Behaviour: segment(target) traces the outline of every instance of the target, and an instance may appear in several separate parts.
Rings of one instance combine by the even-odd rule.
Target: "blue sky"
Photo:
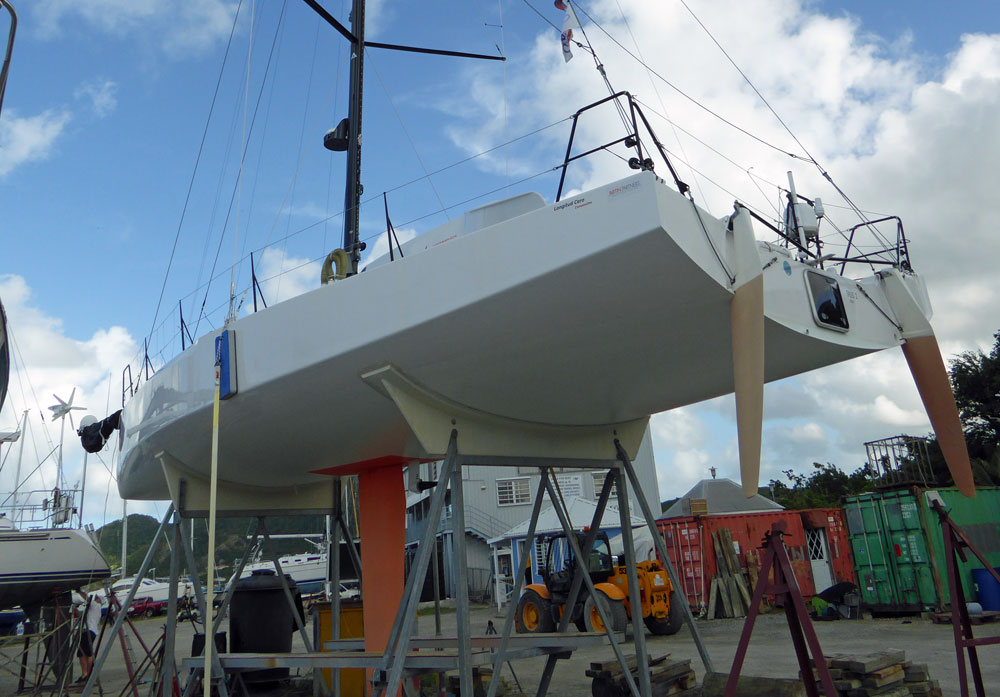
[[[340,244],[344,157],[322,149],[321,134],[346,114],[346,43],[299,1],[243,2],[225,70],[222,65],[237,3],[207,0],[171,7],[148,0],[45,1],[23,4],[0,128],[0,199],[4,248],[0,261],[0,290],[35,393],[22,378],[0,417],[0,430],[12,428],[20,409],[46,407],[53,391],[65,396],[75,385],[81,402],[99,416],[120,404],[122,367],[140,354],[163,288],[157,328],[150,343],[155,364],[179,351],[177,303],[199,335],[219,322],[228,296],[229,272],[214,281],[198,321],[212,263],[220,274],[252,249],[262,277],[287,272],[264,284],[269,303],[317,285],[316,259]],[[868,210],[899,213],[907,223],[916,267],[928,280],[946,353],[986,346],[1000,324],[993,271],[985,261],[997,249],[989,208],[993,193],[989,163],[1000,155],[994,120],[1000,92],[1000,13],[993,3],[687,1],[838,182]],[[392,220],[403,236],[418,234],[473,205],[529,189],[553,198],[557,179],[548,171],[562,156],[571,112],[605,93],[591,60],[580,51],[564,66],[555,32],[525,2],[370,3],[369,39],[495,54],[502,43],[509,60],[502,64],[370,50],[366,74],[363,235],[374,246],[385,227],[380,193],[387,190]],[[791,166],[809,193],[836,204],[813,170],[761,149],[693,107],[608,40],[603,30],[642,55],[657,72],[715,110],[790,150],[793,144],[678,2],[586,1],[584,25],[617,89],[628,89],[767,181],[780,183]],[[768,387],[764,475],[828,460],[852,468],[863,461],[863,440],[928,429],[898,352]],[[736,472],[731,398],[656,417],[654,435],[663,496],[679,495],[716,463],[725,477]],[[731,191],[768,205],[751,180],[659,119],[653,124],[678,157],[698,164],[699,176],[683,168],[700,202],[723,214],[731,207]],[[572,171],[569,184],[583,189],[628,173],[610,157]],[[220,89],[166,286],[164,279],[217,80]],[[238,152],[261,94],[240,185],[236,183]],[[497,145],[543,128],[514,145],[422,178]],[[615,128],[605,119],[581,131],[594,140]],[[562,16],[547,0],[531,3],[555,24]],[[106,515],[104,491],[89,507],[98,523]],[[348,3],[327,1],[326,7],[346,24]],[[80,449],[66,449],[70,469],[79,468]],[[237,293],[247,286],[246,263],[237,275]],[[234,191],[239,201],[221,234]]]

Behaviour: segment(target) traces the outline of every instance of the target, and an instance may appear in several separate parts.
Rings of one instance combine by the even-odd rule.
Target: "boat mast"
[[[344,211],[343,249],[347,252],[350,260],[349,276],[357,273],[360,256],[360,235],[359,231],[360,203],[363,188],[360,182],[361,165],[362,115],[365,12],[365,0],[353,0],[351,16],[351,31],[356,39],[351,47],[349,113],[348,118],[349,143],[348,148]]]
[[[351,53],[349,99],[349,112],[346,124],[342,122],[324,137],[324,144],[329,150],[341,152],[346,149],[348,153],[345,187],[343,250],[347,253],[350,264],[346,275],[356,275],[361,253],[365,248],[365,243],[361,242],[359,229],[360,205],[363,188],[360,181],[361,172],[362,116],[364,54],[366,46],[376,48],[426,54],[503,61],[505,57],[377,42],[366,43],[364,38],[365,26],[365,0],[352,0],[351,29],[347,29],[315,0],[303,1],[351,43]]]
[[[20,478],[24,444],[27,434],[26,428],[27,422],[27,418],[29,411],[25,409],[22,417],[20,431],[21,431],[18,457],[17,461],[13,495],[12,509],[13,523],[18,526],[18,520],[22,518],[17,505],[17,494],[20,484]]]
[[[17,25],[17,15],[14,8],[8,0],[0,0],[0,8],[6,8],[10,15],[10,23],[7,46],[6,47],[2,67],[0,67],[0,111],[2,111],[3,102],[14,42]]]

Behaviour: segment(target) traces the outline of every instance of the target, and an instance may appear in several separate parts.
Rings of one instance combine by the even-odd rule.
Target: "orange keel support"
[[[360,526],[362,575],[362,596],[365,600],[364,614],[365,651],[384,652],[394,623],[397,610],[403,595],[405,571],[404,563],[406,502],[400,466],[389,466],[362,471],[359,475]]]

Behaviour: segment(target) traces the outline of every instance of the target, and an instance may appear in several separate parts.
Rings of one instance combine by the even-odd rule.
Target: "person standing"
[[[89,679],[94,663],[94,647],[101,620],[103,601],[99,594],[94,592],[85,601],[82,595],[74,593],[74,603],[78,605],[85,604],[84,613],[84,620],[81,632],[80,642],[77,654],[80,662],[81,670],[81,677],[76,681],[82,683]]]

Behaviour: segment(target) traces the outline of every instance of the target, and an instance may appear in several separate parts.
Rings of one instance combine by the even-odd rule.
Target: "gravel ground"
[[[939,680],[947,697],[959,697],[959,689],[951,625],[935,625],[928,620],[914,618],[824,622],[814,624],[823,651],[861,653],[892,648],[905,650],[908,660],[928,664],[932,678]],[[759,617],[745,663],[744,674],[777,677],[795,677],[798,669],[783,613]],[[549,693],[551,697],[590,695],[590,679],[583,674],[591,661],[613,659],[611,648],[606,646],[577,650],[572,659],[558,661]],[[727,672],[732,662],[743,625],[742,620],[716,620],[697,624],[717,670]],[[705,672],[686,626],[679,634],[671,637],[646,636],[649,650],[652,655],[670,654],[675,658],[690,658],[700,680]],[[127,675],[120,648],[116,645],[101,674],[101,682],[105,694],[117,695],[125,683]],[[1000,647],[986,646],[979,650],[988,695],[1000,694]],[[544,665],[544,657],[515,661],[514,669],[526,693],[533,694]],[[474,607],[471,616],[473,634],[485,633],[488,620],[492,620],[499,631],[503,626],[502,617],[495,607]],[[135,622],[143,641],[152,646],[163,630],[163,617]],[[193,631],[189,622],[178,625],[177,659],[189,656]],[[0,664],[0,696],[16,694],[17,678],[8,671],[16,666]],[[418,634],[426,636],[434,635],[434,616],[418,616]],[[1000,636],[1000,622],[975,627],[976,636]],[[442,631],[445,636],[455,634],[455,614],[447,611],[442,617]],[[8,661],[16,652],[15,644],[7,643],[2,650]],[[294,644],[297,650],[303,650],[300,638],[296,635]],[[512,682],[509,669],[505,668],[504,675]],[[139,695],[148,695],[148,683]],[[136,656],[142,652],[135,643]]]

